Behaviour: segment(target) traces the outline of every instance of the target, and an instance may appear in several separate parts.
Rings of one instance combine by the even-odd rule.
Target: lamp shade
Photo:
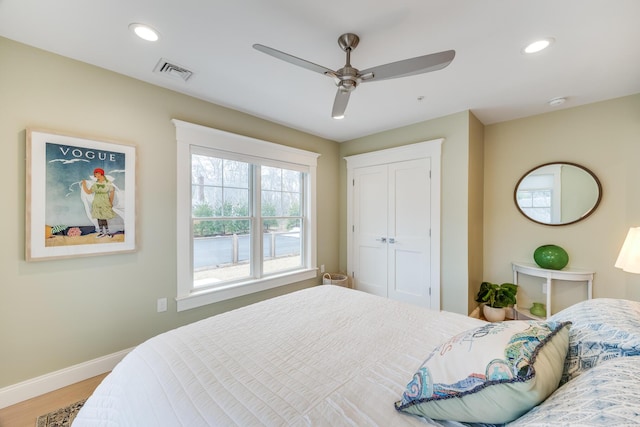
[[[615,267],[620,268],[626,272],[640,274],[640,227],[630,228],[615,264]]]

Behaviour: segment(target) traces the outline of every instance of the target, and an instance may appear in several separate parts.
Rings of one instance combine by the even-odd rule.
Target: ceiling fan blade
[[[332,112],[332,118],[336,119],[340,119],[344,117],[344,115],[349,99],[351,92],[338,88],[334,102]]]
[[[276,58],[290,63],[310,70],[316,72],[323,74],[328,74],[331,76],[335,75],[335,72],[325,67],[294,56],[272,48],[259,44],[254,44],[253,47],[257,50],[272,56]]]
[[[436,53],[403,60],[374,67],[359,72],[359,74],[363,77],[362,82],[371,81],[376,81],[403,77],[425,73],[439,70],[449,65],[455,57],[455,50],[449,50]],[[372,77],[367,77],[368,74],[372,74]]]

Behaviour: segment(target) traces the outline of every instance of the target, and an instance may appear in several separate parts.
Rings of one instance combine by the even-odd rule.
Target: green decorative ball
[[[533,256],[536,264],[545,269],[560,270],[568,264],[569,257],[566,251],[562,248],[556,245],[543,245],[536,249]]]

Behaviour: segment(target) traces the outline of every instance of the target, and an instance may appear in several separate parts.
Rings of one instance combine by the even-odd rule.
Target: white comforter
[[[401,395],[414,372],[434,347],[449,337],[484,322],[457,314],[427,310],[356,291],[329,285],[323,285],[275,298],[206,319],[154,337],[133,350],[105,379],[81,410],[73,427],[96,426],[186,426],[374,426],[425,425],[426,421],[396,411],[393,404]]]

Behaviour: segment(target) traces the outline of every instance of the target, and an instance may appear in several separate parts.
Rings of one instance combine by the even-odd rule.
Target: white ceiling
[[[335,141],[342,141],[470,109],[485,124],[489,124],[636,93],[640,93],[640,0],[381,0],[375,3],[368,0],[173,0],[0,0],[0,36],[94,65]],[[340,121],[330,118],[336,87],[330,78],[270,57],[251,48],[254,43],[263,44],[335,70],[343,67],[346,58],[336,42],[339,35],[350,31],[360,35],[360,44],[351,55],[352,66],[361,69],[449,49],[457,50],[455,60],[445,69],[427,74],[363,84],[352,93],[345,119]],[[187,83],[152,72],[161,57],[194,73]],[[134,22],[149,24],[160,32],[160,40],[154,43],[137,39],[127,27]],[[540,37],[553,37],[556,41],[549,50],[528,57],[520,53],[525,44]],[[555,97],[567,97],[567,103],[551,109],[546,102]]]

